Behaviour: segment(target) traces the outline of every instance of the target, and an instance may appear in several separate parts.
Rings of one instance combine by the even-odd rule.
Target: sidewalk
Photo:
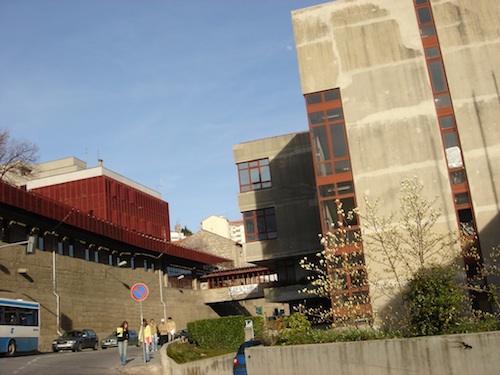
[[[149,362],[144,362],[142,348],[129,347],[127,355],[127,365],[121,365],[117,367],[117,374],[134,375],[141,375],[146,374],[155,375],[159,375],[163,374],[161,362],[161,355],[162,351],[166,351],[166,346],[163,347],[154,352],[149,353],[151,358]]]

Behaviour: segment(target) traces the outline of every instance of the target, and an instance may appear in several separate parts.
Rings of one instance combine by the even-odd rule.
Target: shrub
[[[409,317],[409,333],[416,336],[445,334],[452,331],[452,329],[462,323],[463,309],[467,299],[460,286],[454,279],[454,272],[449,268],[437,265],[426,268],[421,268],[410,282],[408,290],[404,295],[405,303]]]
[[[231,350],[236,351],[238,347],[245,339],[244,329],[246,320],[252,320],[254,329],[254,337],[263,337],[263,319],[259,317],[230,316],[213,319],[206,319],[188,323],[187,326],[192,340],[197,343],[200,348],[207,348]]]

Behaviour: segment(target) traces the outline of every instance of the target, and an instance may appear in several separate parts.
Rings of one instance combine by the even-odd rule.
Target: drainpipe
[[[56,298],[56,305],[57,333],[60,337],[62,334],[60,331],[60,296],[57,294],[56,289],[56,253],[54,249],[53,254],[53,293]]]
[[[163,299],[163,293],[162,278],[163,272],[160,268],[159,273],[159,280],[160,298],[161,303],[163,306],[163,308],[164,318],[166,322],[166,305]]]

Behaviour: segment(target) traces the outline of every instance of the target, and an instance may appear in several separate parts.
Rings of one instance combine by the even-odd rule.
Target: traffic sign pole
[[[142,347],[143,351],[143,362],[146,363],[146,346],[145,332],[145,328],[143,324],[143,314],[142,301],[139,301],[140,307],[140,315],[142,331],[142,337],[143,343]]]
[[[149,289],[145,284],[141,283],[137,283],[132,286],[131,291],[131,295],[133,299],[139,302],[140,308],[140,322],[142,331],[143,349],[143,360],[146,364],[146,345],[149,345],[146,343],[145,328],[146,328],[143,324],[144,317],[143,314],[142,301],[148,297],[149,293]]]

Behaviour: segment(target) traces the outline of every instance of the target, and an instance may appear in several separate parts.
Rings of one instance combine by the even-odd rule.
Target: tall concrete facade
[[[427,197],[437,197],[443,213],[437,225],[439,231],[455,230],[470,238],[478,237],[477,247],[487,261],[489,251],[500,242],[500,187],[498,183],[500,166],[496,161],[500,155],[500,129],[498,125],[500,97],[498,81],[500,76],[500,28],[497,21],[500,15],[500,3],[468,0],[403,0],[399,1],[367,0],[339,1],[294,11],[292,15],[302,91],[305,97],[314,155],[316,181],[320,197],[323,232],[327,230],[326,205],[321,200],[321,184],[353,181],[358,207],[366,212],[363,195],[373,201],[379,198],[383,201],[380,214],[388,214],[397,210],[400,203],[397,197],[402,179],[415,178],[424,186]],[[337,169],[337,163],[348,161],[344,170]],[[476,307],[487,308],[484,300],[479,299]],[[329,136],[329,140],[321,139],[323,130]],[[344,130],[333,130],[337,124]]]
[[[380,215],[388,215],[400,208],[399,194],[402,180],[415,178],[429,198],[435,197],[442,212],[435,229],[439,232],[454,231],[472,239],[486,262],[492,248],[500,244],[500,165],[496,162],[500,155],[500,95],[499,90],[500,64],[500,2],[466,0],[340,0],[294,11],[292,15],[301,85],[307,111],[304,127],[310,131],[244,143],[233,147],[240,180],[239,207],[244,216],[247,241],[244,247],[246,260],[275,269],[277,260],[296,262],[298,256],[319,246],[318,235],[332,230],[337,222],[336,201],[342,202],[344,208],[359,207],[362,212],[367,212],[364,196],[371,201],[381,200]],[[384,283],[372,284],[368,273],[368,285],[346,275],[346,295],[358,297],[367,308],[382,308],[389,300],[373,297],[392,283],[388,275]],[[366,256],[361,270],[384,271]],[[485,296],[475,296],[476,307],[489,309]],[[353,230],[361,228],[363,223],[361,218],[348,223]],[[470,263],[469,276],[474,276],[475,264]],[[364,244],[364,254],[369,255],[371,248]],[[268,215],[261,210],[273,208]],[[302,275],[294,275],[297,282]]]

